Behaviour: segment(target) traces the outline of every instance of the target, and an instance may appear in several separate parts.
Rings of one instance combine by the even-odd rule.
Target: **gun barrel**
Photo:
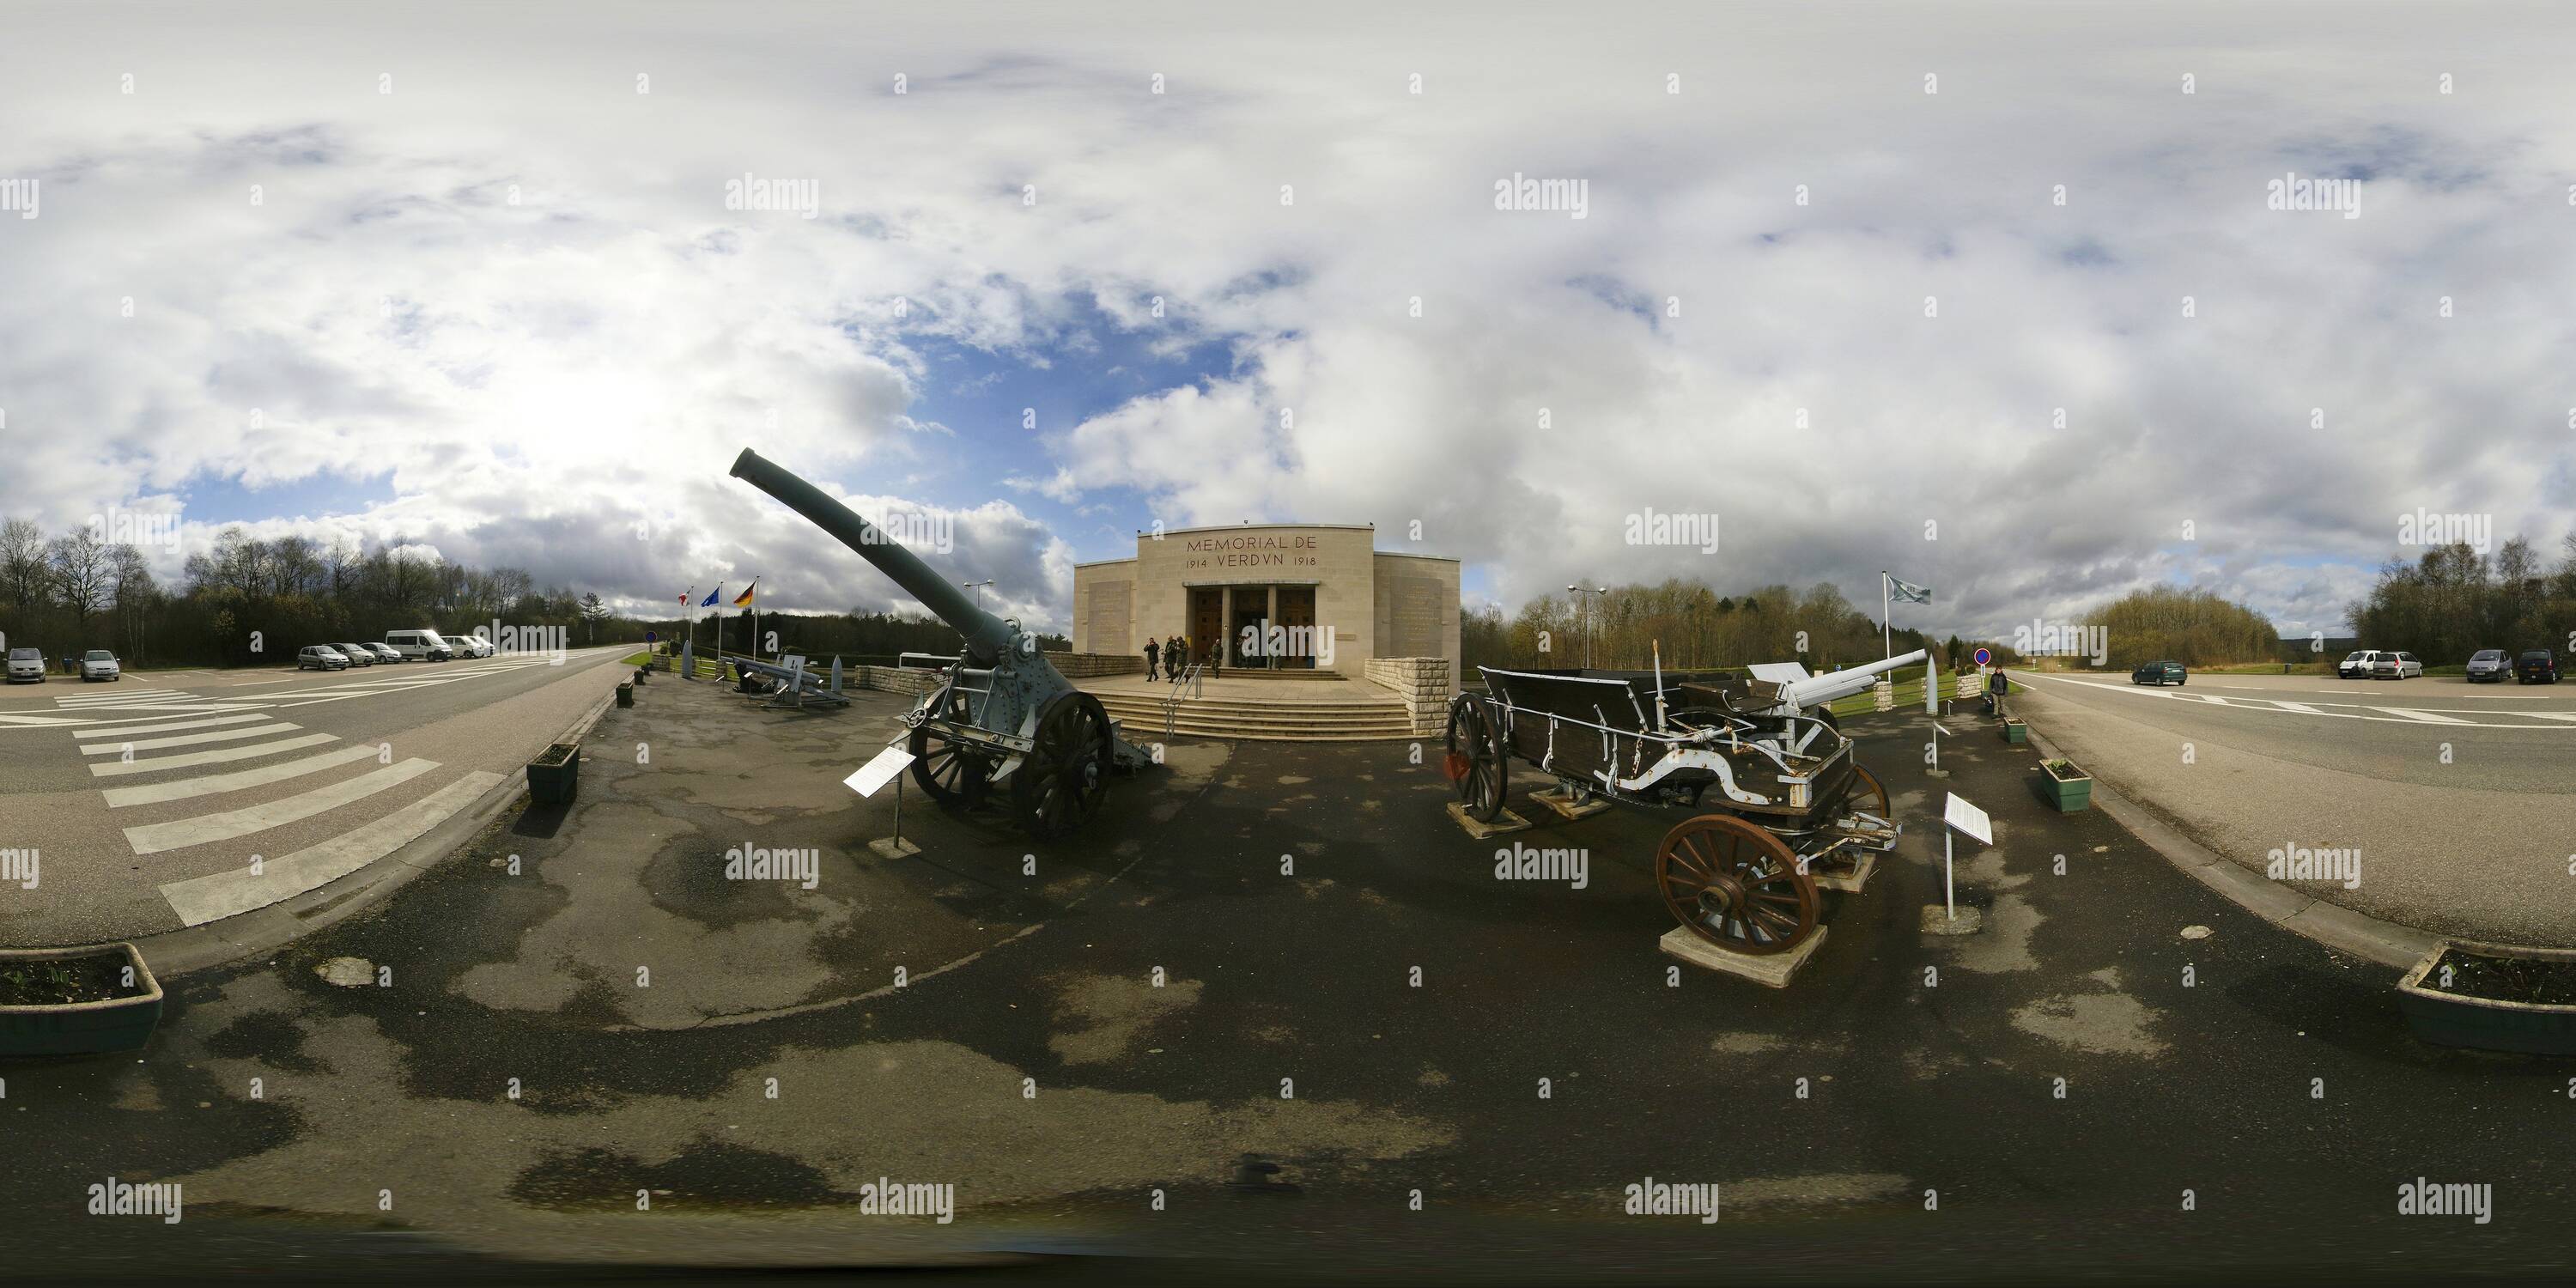
[[[1910,653],[1796,681],[1782,687],[1782,697],[1801,706],[1810,706],[1835,700],[1866,689],[1878,676],[1924,659],[1927,655],[1922,649]]]
[[[990,667],[1010,647],[1010,629],[1005,623],[973,605],[961,590],[861,516],[800,477],[746,448],[740,454],[729,472],[775,498],[875,565],[898,585],[965,637],[965,653],[974,665]]]

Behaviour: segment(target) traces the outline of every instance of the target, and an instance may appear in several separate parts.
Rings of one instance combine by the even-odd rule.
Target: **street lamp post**
[[[1576,597],[1581,614],[1580,620],[1584,646],[1584,669],[1591,669],[1592,660],[1589,621],[1591,601],[1584,600],[1584,596],[1589,595],[1595,598],[1606,593],[1607,587],[1584,588],[1571,583],[1566,589]]]

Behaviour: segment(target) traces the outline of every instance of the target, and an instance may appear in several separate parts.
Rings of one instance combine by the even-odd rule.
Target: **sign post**
[[[1947,797],[1945,815],[1944,874],[1946,919],[1956,921],[1953,849],[1955,832],[1964,832],[1983,844],[1993,845],[1991,821],[1986,812],[1951,792]]]
[[[900,835],[900,818],[903,772],[915,758],[899,744],[891,744],[845,780],[845,784],[864,797],[871,797],[891,779],[896,785],[894,804],[894,835],[870,841],[869,848],[884,858],[897,859],[920,853],[919,847],[906,842]]]

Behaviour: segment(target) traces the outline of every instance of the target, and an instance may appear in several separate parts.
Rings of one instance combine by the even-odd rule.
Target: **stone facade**
[[[1443,734],[1450,691],[1451,660],[1437,657],[1372,658],[1365,663],[1365,679],[1392,690],[1404,700],[1416,736]]]
[[[1360,677],[1366,664],[1382,655],[1441,658],[1453,672],[1459,661],[1459,562],[1451,558],[1377,551],[1373,528],[1324,525],[1245,525],[1141,534],[1132,558],[1076,565],[1072,622],[1074,652],[1138,657],[1146,640],[1188,636],[1197,657],[1222,640],[1221,665],[1237,669],[1268,662],[1245,648],[1245,629],[1283,628],[1282,662]]]

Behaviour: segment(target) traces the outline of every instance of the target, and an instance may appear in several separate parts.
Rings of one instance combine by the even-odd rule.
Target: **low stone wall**
[[[941,672],[928,669],[865,665],[845,669],[845,685],[875,690],[902,693],[918,696],[933,692],[940,683]]]
[[[1449,665],[1445,658],[1376,658],[1365,661],[1365,679],[1391,690],[1404,700],[1416,735],[1428,735],[1442,732],[1451,691]]]
[[[1043,655],[1062,674],[1072,680],[1123,674],[1142,674],[1146,668],[1143,654],[1111,654],[1056,652],[1049,651]]]

